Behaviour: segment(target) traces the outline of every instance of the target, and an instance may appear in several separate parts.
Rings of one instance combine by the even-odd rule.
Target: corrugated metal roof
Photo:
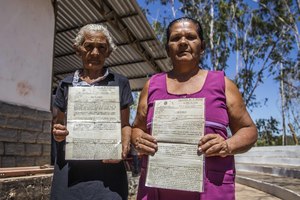
[[[55,2],[56,12],[56,36],[55,40],[53,77],[54,87],[62,79],[77,69],[82,68],[81,60],[75,53],[72,47],[73,41],[76,34],[82,26],[91,23],[100,23],[105,25],[111,33],[114,40],[118,47],[105,62],[105,67],[109,67],[111,71],[122,74],[129,78],[132,90],[140,90],[148,79],[154,74],[163,71],[169,71],[171,68],[170,61],[165,51],[163,46],[156,38],[153,30],[135,0],[58,0]]]

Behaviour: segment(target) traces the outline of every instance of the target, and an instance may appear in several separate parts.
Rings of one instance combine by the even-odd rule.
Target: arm
[[[234,83],[226,77],[225,81],[226,91],[225,91],[227,102],[226,102],[228,110],[229,120],[229,125],[232,132],[233,136],[227,140],[227,142],[230,152],[228,153],[233,154],[242,153],[248,151],[255,143],[257,139],[257,129],[248,112],[247,111],[241,95],[238,89]]]
[[[64,142],[66,138],[66,137],[69,133],[65,125],[65,116],[64,112],[60,111],[58,108],[54,107],[53,108],[53,129],[52,131],[53,137],[56,142],[56,163],[59,167],[61,170],[66,163],[65,159],[64,146]]]
[[[64,141],[66,137],[69,133],[65,125],[65,114],[57,108],[53,108],[53,131],[52,131],[55,141],[60,142]]]
[[[208,134],[201,138],[198,146],[198,150],[205,154],[207,157],[212,156],[219,156],[224,157],[228,155],[231,155],[248,151],[253,145],[257,139],[257,131],[256,127],[247,111],[241,95],[237,87],[232,81],[225,77],[225,90],[227,110],[229,118],[229,125],[233,135],[232,137],[226,140],[218,134]]]
[[[129,122],[129,115],[130,111],[129,107],[127,107],[121,110],[121,123],[122,131],[121,129],[122,135],[122,158],[124,159],[126,158],[128,153],[130,149],[130,144],[131,132],[131,128]]]
[[[147,119],[147,100],[148,96],[149,80],[145,85],[141,93],[137,110],[137,114],[134,122],[132,131],[131,142],[135,147],[139,153],[141,153],[149,155],[154,155],[157,150],[157,142],[155,138],[147,133],[147,127],[146,123]]]

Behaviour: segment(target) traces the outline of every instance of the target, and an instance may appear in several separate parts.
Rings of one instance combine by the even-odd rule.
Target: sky
[[[279,88],[279,82],[274,82],[273,77],[269,77],[269,78],[265,80],[263,84],[262,84],[257,88],[255,93],[257,97],[257,100],[261,102],[261,106],[251,109],[253,110],[248,110],[251,116],[254,121],[258,119],[267,119],[271,117],[271,116],[277,119],[281,123],[282,119],[281,114],[281,102]],[[173,16],[172,11],[169,7],[162,7],[156,0],[156,3],[152,3],[148,5],[145,4],[145,0],[137,0],[137,3],[143,8],[148,8],[152,14],[146,16],[150,24],[156,19],[162,16]],[[226,75],[231,79],[233,79],[235,75],[235,57],[230,59],[229,64],[229,68],[225,70]],[[175,0],[175,7],[178,8],[181,4]],[[176,18],[181,16],[179,12],[176,12]],[[248,0],[251,5],[255,5],[255,2]],[[268,100],[265,104],[265,98],[268,98]]]

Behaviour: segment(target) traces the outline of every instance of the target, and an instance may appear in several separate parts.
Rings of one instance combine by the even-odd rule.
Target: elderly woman
[[[81,28],[75,39],[74,47],[77,55],[82,59],[83,69],[78,70],[72,75],[67,77],[60,82],[53,105],[57,108],[57,115],[53,127],[53,135],[57,144],[57,157],[52,188],[51,199],[127,199],[128,193],[128,184],[126,171],[122,160],[112,161],[89,160],[87,161],[64,160],[64,147],[65,141],[68,131],[65,125],[65,114],[67,106],[68,86],[119,86],[121,115],[122,137],[122,158],[126,157],[130,147],[130,142],[131,128],[129,124],[129,107],[133,101],[128,80],[119,74],[113,73],[104,67],[105,60],[116,47],[108,31],[104,26],[96,24],[90,24]]]
[[[200,23],[193,19],[184,17],[184,18],[177,19],[170,23],[167,29],[167,40],[166,49],[168,54],[172,61],[173,69],[167,73],[162,73],[152,76],[142,90],[139,102],[137,114],[132,131],[132,142],[141,154],[154,155],[159,148],[157,141],[151,134],[151,126],[153,115],[154,102],[157,100],[168,99],[193,98],[205,98],[205,135],[199,139],[199,144],[194,148],[205,155],[204,180],[204,192],[202,193],[153,188],[145,186],[145,176],[147,169],[147,157],[144,155],[137,199],[160,200],[177,199],[200,200],[230,200],[235,199],[235,175],[234,154],[245,152],[250,149],[257,139],[257,132],[256,127],[247,111],[241,95],[238,89],[232,81],[225,77],[223,72],[219,71],[209,71],[202,69],[199,65],[200,59],[204,52],[205,46],[202,30]],[[232,133],[232,137],[228,136],[227,129],[228,125]]]

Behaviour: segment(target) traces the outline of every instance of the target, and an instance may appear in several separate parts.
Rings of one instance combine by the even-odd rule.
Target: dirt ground
[[[239,200],[248,199],[251,195],[251,199],[254,200],[279,200],[279,198],[277,198],[271,195],[253,188],[242,185],[237,183],[236,186],[236,199]],[[132,173],[130,172],[128,172],[129,189],[129,193],[128,200],[136,200],[137,188],[138,186],[139,176],[137,177],[132,177]]]
[[[135,177],[132,177],[132,174],[130,170],[129,172],[127,172],[128,177],[129,189],[129,193],[128,200],[136,200],[137,188],[138,186],[139,176]]]

